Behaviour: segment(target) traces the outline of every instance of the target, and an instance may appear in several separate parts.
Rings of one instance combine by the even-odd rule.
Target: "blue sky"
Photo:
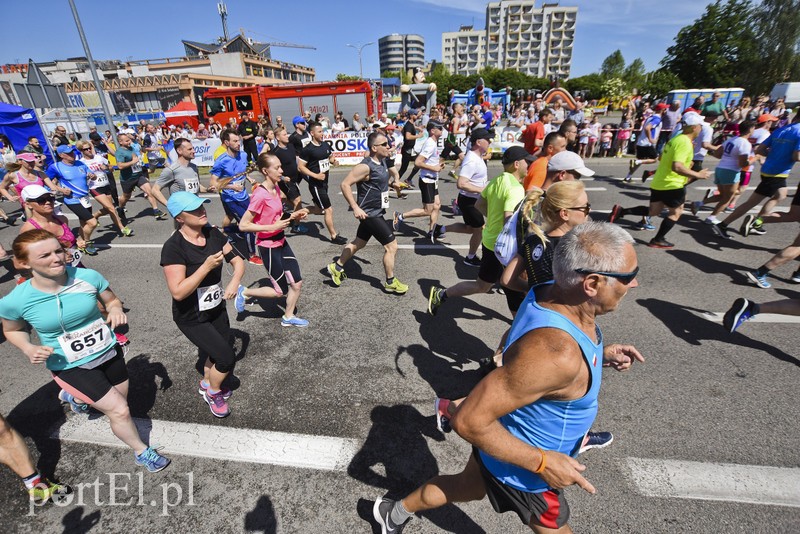
[[[418,33],[426,38],[426,59],[441,59],[441,32],[457,30],[460,25],[475,23],[476,28],[484,28],[486,2],[482,0],[403,0],[392,2],[324,0],[283,1],[279,0],[227,0],[229,33],[236,34],[243,27],[256,40],[291,42],[313,46],[316,50],[273,48],[273,58],[315,67],[320,80],[333,79],[338,72],[358,74],[358,54],[346,45],[370,42],[390,33]],[[214,0],[107,2],[107,0],[75,0],[95,59],[149,59],[184,55],[180,39],[211,41],[223,33]],[[579,7],[572,71],[573,77],[596,72],[605,57],[619,47],[628,62],[640,56],[649,70],[655,69],[679,29],[700,16],[708,1],[674,0],[668,3],[656,0],[566,0],[561,5]],[[67,0],[47,0],[43,2],[13,2],[3,7],[3,18],[14,23],[5,24],[0,36],[0,63],[44,61],[84,55]],[[363,50],[364,75],[372,77],[379,75],[377,44]]]

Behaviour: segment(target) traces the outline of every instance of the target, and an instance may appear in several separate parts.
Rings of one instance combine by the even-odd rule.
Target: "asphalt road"
[[[397,276],[411,287],[406,296],[383,294],[382,248],[372,243],[347,266],[348,281],[336,289],[323,269],[341,250],[326,240],[321,218],[310,217],[311,234],[289,237],[305,278],[298,313],[312,323],[308,329],[280,328],[280,303],[263,301],[240,316],[228,305],[240,358],[235,373],[240,381],[231,401],[232,416],[215,419],[197,393],[196,349],[179,333],[171,318],[170,300],[159,264],[160,246],[173,230],[171,221],[155,222],[143,197],[128,205],[136,235],[125,240],[101,228],[96,242],[112,246],[84,263],[102,273],[129,309],[131,346],[127,358],[131,379],[130,404],[133,415],[146,421],[186,423],[189,428],[225,430],[214,444],[178,454],[162,451],[174,461],[165,472],[150,474],[135,466],[129,450],[94,444],[91,431],[86,440],[55,440],[45,437],[60,426],[86,423],[59,404],[56,389],[44,367],[35,367],[7,342],[0,345],[3,370],[0,386],[0,410],[25,436],[42,468],[68,483],[86,485],[82,501],[30,510],[21,483],[8,469],[0,468],[0,530],[7,532],[282,532],[373,532],[371,502],[380,495],[402,496],[436,473],[455,473],[463,467],[471,447],[455,434],[440,435],[433,419],[433,398],[465,395],[477,381],[477,361],[490,355],[510,322],[504,296],[495,293],[448,301],[435,318],[425,313],[430,285],[475,278],[478,270],[461,264],[467,235],[448,235],[440,247],[425,246],[423,218],[415,220],[398,235]],[[669,252],[643,246],[654,233],[634,230],[635,217],[621,222],[637,239],[641,286],[631,290],[618,311],[599,320],[607,342],[633,343],[648,361],[623,375],[606,369],[595,429],[613,431],[616,440],[610,447],[585,453],[586,476],[599,491],[595,496],[574,488],[566,491],[576,532],[799,532],[800,518],[797,507],[643,495],[630,472],[631,458],[800,468],[797,423],[800,353],[796,341],[797,325],[789,322],[751,322],[731,336],[704,312],[724,312],[738,295],[763,301],[800,296],[789,278],[797,263],[778,270],[768,291],[746,281],[743,272],[761,265],[796,236],[797,224],[769,225],[767,234],[721,242],[701,220],[686,214],[670,236],[677,247]],[[296,434],[337,438],[355,451],[332,468],[306,468],[207,457],[225,448],[236,428],[287,433],[285,449],[292,449]],[[448,507],[421,515],[406,528],[407,533],[528,532],[514,515],[496,515],[487,501]],[[632,184],[621,183],[628,160],[589,160],[598,175],[586,183],[595,218],[604,221],[613,204],[635,205],[647,202],[649,190],[637,177]],[[357,223],[339,194],[333,194],[336,224],[343,236],[354,237]],[[456,221],[448,206],[457,193],[454,182],[442,182],[443,222]],[[117,486],[128,482],[127,492],[116,492],[116,506],[110,504],[109,473],[117,473]],[[392,209],[407,210],[420,204],[419,193],[392,202]],[[263,267],[248,266],[245,282],[253,285],[264,278]],[[1,294],[13,289],[12,274],[0,270]],[[18,228],[0,228],[0,241],[8,247]],[[209,207],[210,221],[220,223],[221,204],[215,199]],[[331,174],[334,193],[346,171],[338,168]],[[706,184],[696,184],[689,196],[699,199]],[[298,453],[313,464],[320,452]],[[500,174],[499,162],[491,162],[490,175]],[[259,444],[245,447],[258,454]],[[756,494],[764,488],[744,488]]]

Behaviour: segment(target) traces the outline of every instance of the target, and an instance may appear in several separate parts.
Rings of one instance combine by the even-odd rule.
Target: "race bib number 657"
[[[115,337],[102,318],[97,320],[83,328],[60,335],[57,339],[67,361],[71,363],[95,354],[101,354],[115,344]]]

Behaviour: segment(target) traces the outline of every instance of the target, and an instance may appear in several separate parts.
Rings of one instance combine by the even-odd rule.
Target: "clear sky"
[[[377,42],[363,49],[364,76],[379,76],[377,40],[388,33],[416,33],[424,36],[426,59],[441,60],[441,32],[457,30],[460,25],[473,24],[478,28],[485,28],[485,0],[402,0],[391,2],[356,0],[227,0],[229,33],[235,35],[242,27],[251,38],[263,41],[282,41],[314,46],[317,50],[273,48],[273,58],[316,68],[318,80],[334,79],[337,73],[358,74],[358,53],[345,45]],[[95,59],[149,59],[184,55],[181,39],[211,42],[223,32],[214,0],[136,0],[129,2],[110,2],[106,0],[75,0]],[[560,5],[579,7],[572,67],[573,77],[598,71],[603,59],[619,47],[628,62],[640,56],[649,70],[655,69],[679,29],[700,16],[708,2],[688,0],[565,0]],[[5,22],[0,37],[0,63],[27,62],[29,57],[39,62],[84,55],[67,0],[44,0],[23,2],[4,2],[2,15]]]

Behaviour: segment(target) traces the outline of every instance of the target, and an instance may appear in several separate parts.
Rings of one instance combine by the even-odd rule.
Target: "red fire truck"
[[[210,89],[204,93],[201,113],[205,119],[212,118],[218,123],[227,123],[232,116],[238,121],[242,112],[247,112],[251,118],[255,119],[260,115],[266,116],[272,123],[277,115],[282,117],[284,125],[292,132],[292,118],[306,111],[311,113],[312,119],[318,112],[332,120],[335,113],[342,111],[349,123],[355,113],[359,113],[362,120],[382,109],[382,89],[366,81],[344,81],[290,85],[264,86],[252,86],[228,89]]]

